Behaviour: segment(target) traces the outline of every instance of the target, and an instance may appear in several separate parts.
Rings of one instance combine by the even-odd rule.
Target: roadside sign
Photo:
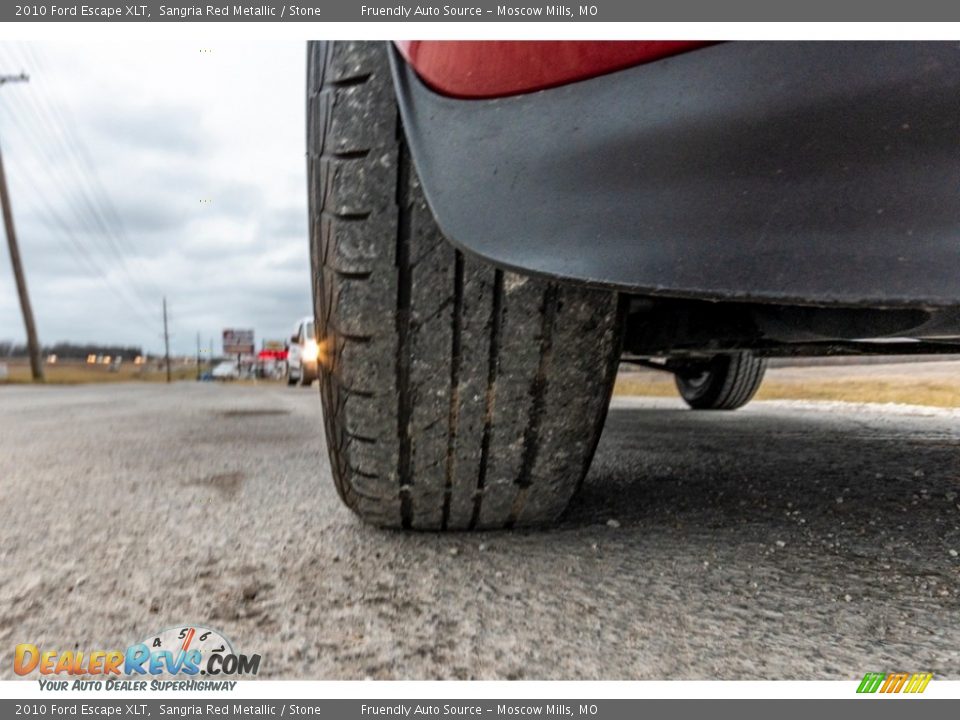
[[[267,351],[281,351],[286,350],[286,343],[282,340],[262,340],[262,350]]]
[[[245,329],[223,329],[223,354],[230,355],[253,354],[255,348],[254,341],[254,331]]]

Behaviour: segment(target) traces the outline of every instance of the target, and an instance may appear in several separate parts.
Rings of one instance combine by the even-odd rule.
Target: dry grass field
[[[156,362],[136,366],[131,362],[122,364],[116,371],[104,364],[90,364],[80,360],[61,360],[54,364],[45,364],[44,368],[47,384],[77,384],[142,381],[151,382],[161,382],[166,380],[166,373]],[[7,366],[7,378],[0,378],[0,385],[7,383],[27,383],[31,381],[29,363],[24,359],[18,358],[2,362]],[[196,375],[196,365],[174,364],[171,369],[172,380],[194,379]]]
[[[867,365],[842,365],[770,368],[755,399],[761,400],[817,400],[880,403],[893,403],[951,408],[960,407],[960,361],[898,363]],[[671,375],[655,371],[624,369],[618,377],[614,393],[623,396],[677,397],[677,393]]]

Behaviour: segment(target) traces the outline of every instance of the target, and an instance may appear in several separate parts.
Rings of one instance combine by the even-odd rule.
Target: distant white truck
[[[286,376],[288,385],[310,386],[318,377],[318,366],[319,346],[316,338],[314,320],[312,315],[301,319],[296,325],[293,334],[290,339],[290,346],[288,350]]]

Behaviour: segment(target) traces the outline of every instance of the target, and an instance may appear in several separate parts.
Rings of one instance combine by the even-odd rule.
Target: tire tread
[[[538,525],[555,520],[582,482],[601,431],[619,355],[622,309],[616,293],[574,287],[498,270],[451,247],[437,227],[412,164],[397,114],[386,44],[358,42],[309,43],[307,103],[311,249],[315,311],[323,358],[320,388],[331,469],[339,495],[360,516],[376,525],[417,529],[464,529]]]
[[[692,409],[718,410],[733,410],[742,407],[752,399],[760,387],[766,370],[767,362],[765,358],[759,358],[748,352],[741,352],[717,356],[710,360],[706,367],[708,378],[705,386],[694,389],[686,385],[682,377],[678,375],[676,383],[680,394]]]

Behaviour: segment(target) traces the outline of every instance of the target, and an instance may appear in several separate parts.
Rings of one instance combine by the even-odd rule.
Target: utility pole
[[[165,296],[163,299],[163,313],[164,331],[165,353],[166,377],[166,382],[171,383],[171,371],[169,345],[168,320],[167,315],[167,304]]]
[[[196,338],[196,358],[197,380],[199,381],[201,378],[201,343],[200,334],[198,331]]]
[[[0,153],[0,200],[10,255],[26,331],[32,378],[36,382],[44,382],[44,372],[32,309],[29,298],[27,286],[14,225],[10,199],[2,159],[2,153]],[[30,79],[24,72],[19,75],[0,75],[0,86],[12,82],[26,82]]]

